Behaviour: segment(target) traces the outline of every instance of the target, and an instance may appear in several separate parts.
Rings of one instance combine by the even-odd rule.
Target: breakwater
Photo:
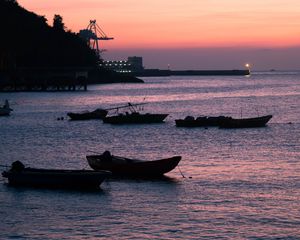
[[[219,76],[237,76],[250,75],[250,70],[247,69],[243,70],[171,70],[151,69],[144,69],[143,71],[135,72],[134,75],[138,77],[147,76],[198,76],[214,76],[212,75]]]

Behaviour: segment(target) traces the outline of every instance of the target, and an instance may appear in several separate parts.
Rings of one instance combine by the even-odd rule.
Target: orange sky
[[[102,41],[99,46],[109,50],[108,55],[123,49],[143,49],[212,48],[232,47],[239,48],[243,47],[266,48],[287,48],[300,46],[300,0],[253,0],[249,1],[233,0],[108,0],[17,0],[21,6],[40,15],[45,15],[51,26],[54,14],[62,15],[66,27],[75,32],[87,27],[89,21],[94,18],[107,35],[116,38],[111,41]]]
[[[109,35],[115,37],[115,41],[102,43],[112,48],[145,47],[186,47],[225,46],[291,46],[300,45],[300,0],[253,0],[249,1],[233,0],[151,0],[112,0],[108,1],[96,0],[18,0],[19,4],[27,9],[47,17],[49,24],[52,24],[53,14],[61,14],[67,27],[76,32],[86,27],[91,19],[96,19],[101,28]]]

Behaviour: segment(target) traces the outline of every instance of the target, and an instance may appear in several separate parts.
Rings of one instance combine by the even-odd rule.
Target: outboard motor
[[[105,151],[102,155],[102,159],[105,161],[111,161],[112,159],[111,153],[109,151]]]
[[[24,168],[25,170],[25,168],[24,164],[20,161],[16,161],[12,163],[11,171],[19,172],[23,170]]]

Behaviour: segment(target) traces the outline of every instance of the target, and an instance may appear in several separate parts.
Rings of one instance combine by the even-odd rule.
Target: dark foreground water
[[[101,185],[102,190],[94,192],[83,192],[59,190],[19,189],[8,187],[0,176],[0,239],[300,239],[300,73],[278,73],[270,74],[263,73],[245,77],[195,77],[147,78],[145,84],[90,85],[88,92],[26,93],[0,93],[0,100],[9,99],[14,110],[11,117],[0,117],[0,164],[8,165],[19,159],[28,166],[48,168],[89,169],[84,155],[109,150],[114,154],[145,159],[156,159],[180,154],[183,158],[179,166],[185,177],[184,179],[177,168],[169,174],[166,180],[108,180]],[[145,111],[167,113],[171,114],[164,124],[126,126],[113,126],[104,124],[99,120],[83,121],[68,121],[66,115],[68,111],[92,110],[98,107],[110,107],[129,102],[143,102],[144,97],[149,104],[145,106]],[[194,129],[176,128],[174,120],[189,115],[207,115],[212,116],[225,115],[249,117],[273,113],[273,117],[266,128],[248,129],[236,129],[200,128]],[[57,117],[65,117],[64,121],[57,121]]]

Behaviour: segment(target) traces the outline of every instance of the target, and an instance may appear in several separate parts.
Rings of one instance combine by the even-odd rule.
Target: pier
[[[22,68],[4,72],[0,72],[0,91],[3,92],[26,91],[87,91],[88,74],[89,68],[82,67],[80,68]]]

